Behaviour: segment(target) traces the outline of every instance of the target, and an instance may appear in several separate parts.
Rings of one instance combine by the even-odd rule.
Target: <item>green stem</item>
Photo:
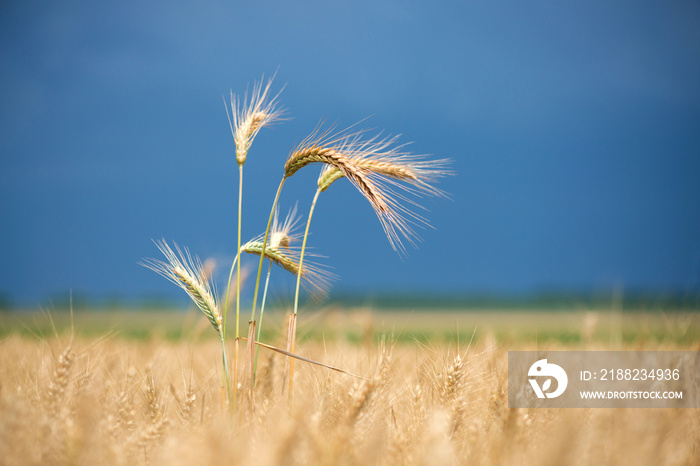
[[[237,264],[236,301],[236,338],[240,337],[239,330],[240,298],[241,277],[240,266],[240,252],[242,239],[241,236],[242,212],[242,197],[243,175],[243,165],[239,165],[239,181],[238,204],[237,246],[236,259],[235,257],[229,276],[226,291],[225,308],[224,313],[223,328],[224,332],[226,328],[226,319],[228,314],[229,296],[233,272]]]
[[[317,189],[316,193],[313,199],[308,218],[304,236],[303,239],[299,262],[299,273],[297,273],[297,278],[295,295],[294,308],[294,314],[297,314],[298,310],[298,305],[300,290],[300,286],[301,278],[303,270],[303,263],[306,244],[312,217],[315,207],[318,198],[322,190]]]
[[[226,354],[225,339],[222,333],[221,341],[222,343],[223,366],[224,370],[223,375],[225,382],[227,401],[230,405],[231,400],[230,397],[231,396],[230,387],[227,358]]]
[[[260,314],[259,325],[257,329],[257,341],[260,341],[263,316],[266,300],[267,293],[268,289],[272,266],[272,262],[268,260],[269,266],[266,279],[262,300]],[[255,376],[257,368],[258,356],[258,352],[259,348],[256,344],[255,360],[253,372],[253,382],[255,385]]]
[[[236,257],[232,265],[227,284],[224,308],[224,315],[222,329],[222,334],[225,335],[226,327],[226,321],[228,313],[229,297],[233,272],[237,264],[236,301],[236,323],[234,357],[234,389],[237,393],[238,367],[238,352],[239,326],[241,277],[240,262],[241,236],[242,212],[242,198],[243,176],[243,164],[239,163],[239,180],[238,203],[237,248]],[[234,411],[237,398],[236,394],[234,394]],[[226,375],[228,380],[228,371]],[[227,388],[229,383],[227,379]]]
[[[303,271],[303,260],[311,221],[317,200],[321,192],[320,187],[316,192],[312,202],[308,217],[300,255],[296,286],[294,306],[293,314],[295,319],[297,315],[300,289],[300,284]],[[290,368],[289,390],[290,404],[293,394],[294,359],[290,357]],[[295,325],[290,334],[291,342],[289,342],[290,352],[294,354],[295,348],[295,334],[296,327]]]
[[[224,317],[222,327],[222,345],[224,340],[226,324],[226,317],[228,313],[229,293],[233,272],[237,263],[239,262],[239,256],[237,255],[232,265],[228,281],[224,307]],[[234,391],[237,392],[238,364],[238,325],[236,325],[236,337],[234,347]],[[226,377],[227,394],[230,404],[230,394],[228,369],[226,368],[225,378]],[[234,392],[234,412],[236,407],[236,401],[237,397]],[[224,361],[226,360],[225,349],[225,345],[223,349],[224,353]],[[238,324],[238,313],[237,311],[236,320]]]
[[[236,338],[239,338],[239,324],[240,304],[241,276],[240,253],[242,237],[241,239],[242,213],[242,197],[243,175],[243,164],[239,164],[239,192],[238,219],[237,242],[237,272],[236,295]]]
[[[230,272],[228,280],[225,298],[224,309],[224,315],[223,319],[222,332],[226,333],[225,332],[226,326],[226,317],[228,313],[228,307],[230,299],[229,298],[229,293],[231,286],[232,279],[234,271],[236,268],[236,264],[238,263],[239,255],[234,258]]]
[[[269,266],[266,279],[261,306],[261,312],[259,321],[260,325],[258,327],[257,338],[259,342],[260,339],[261,325],[263,316],[266,299],[269,283],[271,273],[272,265],[272,261],[267,261],[269,262]]]
[[[283,177],[279,185],[273,204],[264,236],[258,269],[251,314],[251,321],[254,321],[257,300],[259,291],[259,287],[266,247],[274,215],[281,191],[286,180],[286,177]]]

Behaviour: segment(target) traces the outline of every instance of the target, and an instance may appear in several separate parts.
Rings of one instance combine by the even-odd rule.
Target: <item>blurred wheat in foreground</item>
[[[455,344],[439,343],[426,347],[418,344],[384,342],[353,346],[340,340],[321,343],[305,342],[305,356],[333,362],[365,377],[363,381],[307,365],[297,375],[298,392],[291,409],[280,389],[285,357],[261,350],[256,386],[256,411],[234,423],[230,410],[221,410],[220,371],[210,360],[220,350],[218,340],[170,342],[158,339],[138,342],[113,338],[94,340],[58,338],[40,340],[11,336],[0,339],[0,465],[100,464],[113,465],[301,464],[382,465],[463,464],[586,464],[695,465],[700,457],[700,410],[688,409],[543,409],[519,410],[507,408],[507,350],[485,340],[460,349]]]

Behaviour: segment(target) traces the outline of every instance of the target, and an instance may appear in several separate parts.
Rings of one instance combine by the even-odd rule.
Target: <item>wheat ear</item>
[[[236,157],[238,165],[244,165],[248,152],[256,136],[261,128],[282,120],[285,112],[278,104],[277,99],[282,91],[271,97],[270,89],[274,76],[268,80],[267,84],[263,87],[264,78],[254,83],[252,92],[249,99],[247,91],[242,99],[231,92],[231,113],[227,112],[229,122],[236,147]]]
[[[253,240],[246,243],[242,246],[241,251],[247,253],[260,256],[260,255],[281,267],[294,275],[305,279],[305,283],[309,288],[321,293],[325,293],[330,275],[317,266],[308,264],[304,267],[299,263],[299,259],[289,251],[271,246],[268,241],[267,247],[263,247],[263,240]]]
[[[158,273],[184,290],[210,322],[218,334],[222,337],[222,317],[210,284],[204,280],[205,276],[201,262],[197,257],[193,258],[187,249],[183,251],[175,244],[175,252],[164,240],[154,241],[158,248],[165,256],[168,262],[152,259],[147,259],[141,264]]]
[[[435,186],[439,178],[452,174],[448,167],[452,161],[447,159],[429,160],[426,156],[413,154],[404,151],[405,145],[398,145],[398,136],[382,137],[381,133],[371,137],[367,136],[365,130],[348,135],[343,144],[345,152],[353,166],[364,174],[383,196],[389,208],[387,213],[377,212],[388,239],[397,252],[404,253],[401,237],[406,239],[415,246],[415,241],[420,239],[410,225],[429,226],[427,221],[406,205],[423,208],[402,192],[418,197],[424,194],[432,196],[448,197],[445,193]],[[335,166],[325,165],[319,177],[317,183],[320,190],[325,191],[338,179],[345,177],[344,173]]]
[[[340,152],[332,148],[322,147],[313,145],[308,147],[304,147],[292,152],[285,165],[285,177],[289,177],[305,166],[314,163],[323,163],[335,167],[359,189],[372,205],[376,211],[384,214],[388,214],[390,209],[384,197],[364,171],[354,163],[352,159],[344,155]]]
[[[318,182],[319,190],[324,191],[335,181],[343,177],[348,178],[371,204],[376,213],[392,247],[402,255],[405,251],[402,241],[403,237],[413,245],[419,238],[411,227],[411,223],[428,224],[425,220],[404,205],[416,203],[391,189],[394,184],[406,192],[414,194],[442,194],[433,184],[435,179],[448,172],[443,168],[447,161],[428,161],[419,156],[403,152],[404,145],[397,145],[397,137],[368,136],[368,131],[363,130],[352,132],[350,128],[331,135],[333,128],[323,131],[320,126],[292,151],[285,165],[285,177],[289,177],[305,166],[312,163],[324,163],[325,167]]]
[[[223,376],[224,384],[227,388],[227,397],[230,393],[228,367],[225,344],[225,333],[223,329],[223,319],[214,293],[205,273],[201,262],[197,257],[193,258],[187,249],[182,250],[175,244],[175,251],[163,240],[153,241],[166,258],[168,262],[152,259],[146,259],[140,264],[161,275],[184,290],[188,294],[195,304],[210,322],[219,336],[222,343]]]

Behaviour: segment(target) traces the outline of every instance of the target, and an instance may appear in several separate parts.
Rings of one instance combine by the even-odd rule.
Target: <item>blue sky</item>
[[[345,127],[371,115],[362,125],[400,136],[413,152],[452,159],[455,175],[440,183],[452,200],[426,199],[423,203],[433,228],[421,232],[423,242],[402,260],[390,247],[370,206],[346,183],[338,183],[319,200],[309,244],[339,276],[332,292],[528,293],[548,289],[584,291],[618,289],[700,292],[700,27],[700,6],[692,2],[485,2],[380,1],[211,2],[203,6],[181,2],[3,2],[0,17],[0,82],[3,96],[0,111],[0,292],[16,301],[44,304],[49,297],[76,292],[92,297],[180,296],[181,291],[136,263],[144,257],[159,257],[151,239],[165,238],[218,261],[221,288],[235,249],[237,168],[222,96],[243,91],[257,78],[273,75],[290,120],[259,133],[245,167],[244,239],[262,232],[288,151],[324,118]],[[291,178],[282,197],[282,211],[298,202],[301,213],[309,210],[317,167]],[[277,297],[287,298],[294,287],[280,270],[273,277]]]

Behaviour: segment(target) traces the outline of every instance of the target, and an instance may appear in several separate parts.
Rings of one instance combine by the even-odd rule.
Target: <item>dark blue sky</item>
[[[48,296],[83,293],[96,298],[114,295],[135,298],[148,294],[180,296],[181,291],[137,263],[142,257],[159,257],[151,238],[174,240],[201,256],[218,258],[220,288],[235,249],[237,168],[222,95],[244,91],[248,82],[276,73],[275,91],[286,85],[280,99],[292,119],[258,134],[245,167],[244,240],[262,232],[287,153],[324,118],[345,127],[371,115],[364,125],[401,135],[413,152],[453,158],[455,175],[440,184],[453,200],[426,199],[433,230],[422,231],[423,243],[403,261],[393,252],[368,204],[345,181],[321,196],[312,227],[310,243],[340,277],[333,290],[526,293],[544,289],[585,290],[630,289],[700,291],[700,6],[696,2],[599,1],[558,4],[550,2],[422,2],[376,1],[210,2],[202,6],[183,2],[4,2],[0,8],[1,107],[0,118],[0,293],[23,302],[44,303]],[[298,200],[300,212],[307,212],[319,168],[310,168],[289,179],[281,202],[284,212]],[[275,273],[275,296],[288,297],[294,288],[282,271]]]

